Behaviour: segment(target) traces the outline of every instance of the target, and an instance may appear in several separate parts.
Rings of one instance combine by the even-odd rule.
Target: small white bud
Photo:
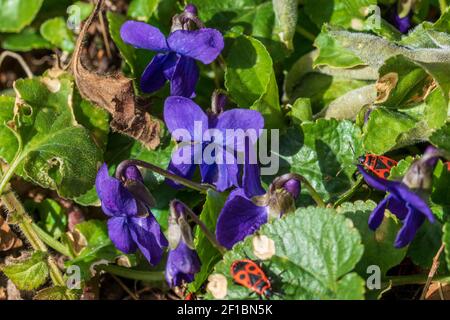
[[[259,259],[264,260],[270,259],[275,253],[275,244],[273,240],[268,237],[264,235],[258,235],[253,238],[253,252],[255,256]]]
[[[227,284],[228,286],[227,280],[225,276],[221,274],[213,274],[208,277],[208,283],[206,289],[206,290],[212,294],[214,298],[219,299],[224,299],[227,294]]]

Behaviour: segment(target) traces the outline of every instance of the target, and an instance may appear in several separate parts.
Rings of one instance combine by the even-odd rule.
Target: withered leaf
[[[450,287],[447,283],[433,282],[432,282],[426,294],[425,299],[428,300],[450,300]]]
[[[18,248],[22,246],[22,242],[15,234],[10,228],[9,226],[4,219],[0,216],[0,251],[9,251],[7,250]]]
[[[126,77],[120,72],[110,75],[103,75],[89,70],[83,65],[82,56],[84,45],[84,39],[93,20],[99,13],[104,1],[99,0],[96,5],[95,9],[85,23],[78,37],[72,60],[71,66],[77,86],[81,94],[84,98],[105,109],[111,114],[112,118],[110,125],[113,130],[123,133],[141,142],[148,148],[154,149],[160,144],[160,123],[155,119],[141,106],[136,101],[134,93],[132,80]]]
[[[396,86],[398,82],[398,74],[394,72],[390,72],[385,75],[378,80],[376,84],[377,96],[375,103],[381,103],[386,102],[391,92]]]

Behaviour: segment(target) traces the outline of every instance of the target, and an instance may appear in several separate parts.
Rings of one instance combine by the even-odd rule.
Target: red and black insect
[[[362,165],[368,170],[377,176],[383,179],[387,179],[389,175],[392,168],[397,165],[397,161],[385,156],[371,154],[367,154],[358,158],[358,162]]]
[[[196,294],[192,292],[191,292],[187,294],[184,299],[185,301],[196,300],[197,300]]]
[[[236,283],[245,287],[255,292],[260,296],[264,296],[269,299],[273,294],[271,284],[268,278],[265,273],[258,264],[253,261],[249,259],[235,260],[231,265],[231,274],[233,278]]]
[[[446,162],[444,164],[447,168],[448,171],[450,171],[450,161]]]

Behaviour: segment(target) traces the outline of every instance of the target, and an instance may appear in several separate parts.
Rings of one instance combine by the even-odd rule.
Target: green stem
[[[292,173],[291,175],[300,181],[302,185],[302,187],[304,186],[308,191],[310,195],[319,207],[325,207],[326,205],[322,198],[314,188],[305,177],[301,175],[296,173]]]
[[[33,229],[40,238],[45,244],[63,255],[68,257],[70,258],[74,258],[73,254],[71,253],[69,249],[60,242],[56,240],[50,235],[39,227],[36,223],[32,223],[32,227]]]
[[[167,178],[183,185],[194,190],[204,193],[206,193],[208,189],[214,189],[214,187],[210,185],[200,184],[184,178],[177,175],[169,172],[157,166],[147,162],[139,160],[132,159],[130,160],[126,160],[120,163],[116,170],[116,178],[121,179],[126,168],[131,165],[139,166],[150,170]]]
[[[441,13],[441,15],[445,12],[447,8],[447,4],[446,0],[439,0],[439,4]]]
[[[226,249],[218,243],[218,242],[215,236],[206,226],[193,211],[182,202],[178,201],[180,203],[185,207],[186,212],[190,217],[200,228],[206,237],[215,248],[223,255],[226,253]]]
[[[338,207],[340,205],[344,202],[350,199],[359,188],[361,185],[363,181],[363,177],[361,176],[359,176],[353,186],[340,197],[334,204],[334,208]]]
[[[27,214],[22,204],[13,191],[7,189],[0,197],[0,199],[7,209],[10,217],[12,217],[34,250],[48,253],[47,247],[33,228],[33,221]],[[47,261],[49,267],[51,279],[56,286],[65,286],[65,283],[62,274],[53,258],[49,254]]]
[[[214,74],[214,82],[216,89],[220,89],[221,88],[221,84],[220,75],[219,73],[221,69],[216,65],[218,64],[215,60],[212,64],[211,62],[211,67]]]
[[[0,195],[4,193],[5,189],[13,175],[15,171],[21,160],[21,158],[17,156],[16,156],[14,160],[13,160],[4,174],[5,175],[2,175],[0,183]],[[20,152],[16,153],[19,154],[20,154]]]
[[[163,271],[151,271],[153,272],[148,271],[136,270],[128,268],[118,266],[114,265],[98,265],[95,270],[99,270],[107,272],[124,278],[143,281],[149,282],[158,281],[164,281],[165,277]]]
[[[393,287],[394,286],[397,286],[413,284],[424,284],[427,282],[428,276],[426,275],[410,275],[406,276],[396,276],[386,277],[385,279],[386,281],[391,283]],[[450,283],[450,275],[446,274],[448,275],[443,275],[435,276],[432,281]]]
[[[297,32],[305,38],[313,42],[315,41],[316,36],[302,27],[301,26],[297,26],[296,29]]]

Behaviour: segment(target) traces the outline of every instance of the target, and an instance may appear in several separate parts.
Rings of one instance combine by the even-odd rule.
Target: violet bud
[[[292,174],[285,174],[285,175],[275,178],[265,195],[253,197],[252,200],[257,206],[268,206],[269,221],[271,219],[278,218],[285,214],[295,211],[295,201],[300,192],[301,186],[300,180]]]
[[[181,201],[173,200],[170,204],[169,231],[169,244],[170,250],[168,256],[165,275],[167,283],[171,287],[179,286],[185,283],[189,283],[193,281],[196,273],[200,270],[201,265],[200,260],[194,246],[191,228],[187,222],[186,207]]]
[[[225,92],[222,90],[217,89],[213,92],[211,100],[211,109],[214,114],[217,115],[221,114],[224,110],[228,102],[228,98]]]
[[[187,4],[184,10],[184,12],[189,13],[195,16],[197,16],[198,12],[197,7],[193,4]]]
[[[182,202],[177,200],[173,200],[170,204],[170,211],[168,232],[169,248],[173,249],[177,248],[182,239],[190,249],[194,249],[193,237],[191,227],[187,221],[187,217],[185,211],[185,206]]]
[[[286,191],[290,193],[293,198],[296,199],[300,193],[301,185],[300,181],[297,179],[290,179],[285,183],[284,183],[283,187]]]
[[[432,146],[429,146],[426,150],[423,156],[419,159],[413,162],[403,178],[402,182],[411,189],[419,191],[424,192],[430,191],[432,184],[432,180],[433,172],[439,158],[442,154],[439,150]]]

